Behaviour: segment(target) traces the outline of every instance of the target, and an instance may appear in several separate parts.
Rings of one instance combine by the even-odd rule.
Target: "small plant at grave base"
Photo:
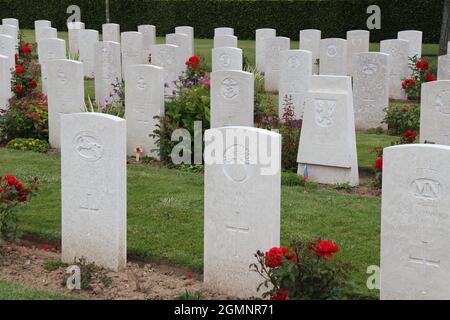
[[[411,131],[418,132],[420,127],[420,107],[417,105],[392,105],[385,109],[386,114],[385,118],[382,122],[388,125],[388,130],[389,134],[394,135],[399,135],[409,130]]]
[[[176,300],[186,301],[191,300],[204,300],[204,296],[202,292],[198,291],[197,292],[193,292],[188,290],[185,290],[185,292],[179,294],[175,299]]]
[[[91,283],[93,275],[93,274],[97,268],[94,262],[88,264],[87,259],[83,257],[78,259],[74,259],[74,263],[73,264],[78,266],[80,268],[81,276],[81,289],[84,290],[92,290]],[[62,283],[64,286],[67,282],[67,277],[63,279]]]
[[[352,283],[348,279],[348,271],[351,269],[349,264],[335,262],[334,255],[339,252],[338,246],[329,240],[317,240],[309,242],[304,242],[295,240],[289,247],[283,248],[272,248],[266,253],[258,251],[255,256],[258,262],[251,265],[251,270],[257,272],[264,280],[256,290],[261,291],[264,287],[267,291],[263,293],[263,298],[270,298],[270,300],[337,300],[343,298],[352,287]]]
[[[12,149],[24,151],[32,151],[42,153],[46,153],[51,147],[49,143],[47,141],[43,140],[28,138],[30,139],[19,138],[17,138],[12,140],[8,143],[6,147],[10,149]]]
[[[36,178],[31,179],[28,184],[28,186],[24,186],[20,181],[13,176],[0,177],[0,245],[4,240],[11,241],[18,241],[19,236],[17,231],[18,223],[18,213],[21,206],[26,203],[29,202],[33,194],[37,189],[37,185],[38,183]]]
[[[437,80],[435,76],[431,72],[429,69],[429,62],[425,60],[420,59],[416,56],[409,59],[409,68],[411,71],[411,78],[404,79],[402,83],[402,87],[405,92],[410,100],[419,100],[421,95],[421,88],[423,83]]]
[[[109,288],[111,285],[113,281],[112,278],[107,275],[103,275],[102,280],[101,278],[102,284],[103,284],[105,288]]]
[[[353,189],[353,187],[348,183],[336,183],[338,184],[334,184],[333,187],[336,190],[346,190],[348,191]]]
[[[48,260],[43,263],[43,268],[47,271],[49,272],[53,272],[61,268],[66,268],[67,266],[68,265],[64,263],[59,260]]]
[[[376,147],[373,152],[376,154],[377,158],[374,165],[375,171],[375,175],[372,182],[370,184],[374,187],[381,188],[382,184],[383,162],[383,147]],[[417,134],[409,130],[404,132],[399,141],[391,144],[391,146],[409,144],[415,143],[417,138]]]

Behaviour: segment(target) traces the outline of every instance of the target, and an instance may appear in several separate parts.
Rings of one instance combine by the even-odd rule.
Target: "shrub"
[[[19,180],[12,176],[6,176],[4,177],[0,177],[0,243],[4,240],[9,240],[18,241],[18,235],[17,230],[18,218],[17,214],[21,205],[29,201],[37,186],[37,179],[30,180],[29,186],[25,187]]]
[[[37,93],[18,99],[13,99],[9,110],[5,111],[0,117],[0,141],[7,141],[18,138],[31,138],[44,140],[48,140],[48,116],[47,101],[46,97]]]
[[[23,43],[21,35],[20,34],[19,54],[15,56],[16,58],[16,65],[14,73],[13,71],[12,84],[12,88],[16,98],[19,99],[30,95],[36,91],[37,85],[36,78],[37,80],[39,76],[38,69],[35,68],[35,63],[33,59],[34,52],[33,51],[34,49],[27,43]]]
[[[334,261],[333,256],[339,252],[339,248],[331,241],[316,240],[309,242],[304,242],[295,240],[288,248],[273,248],[265,253],[258,251],[255,256],[258,262],[251,265],[251,269],[261,275],[264,280],[257,289],[267,288],[267,291],[262,294],[264,298],[268,297],[272,300],[337,300],[343,298],[352,285],[348,280],[347,272],[350,270],[350,265],[336,262]]]
[[[389,133],[393,135],[399,135],[409,130],[411,131],[418,132],[420,127],[420,107],[417,105],[392,105],[386,109],[385,108],[386,116],[383,122],[387,124]]]
[[[31,139],[17,138],[13,140],[12,140],[7,144],[7,148],[12,149],[26,151],[32,151],[42,153],[46,153],[51,147],[49,143],[47,141],[35,139],[29,138]]]
[[[402,83],[402,88],[407,93],[408,99],[415,100],[420,100],[421,94],[421,88],[423,83],[427,82],[436,81],[436,77],[431,73],[429,62],[422,59],[418,59],[416,55],[415,57],[411,58],[410,57],[409,68],[411,71],[411,78],[405,79]]]

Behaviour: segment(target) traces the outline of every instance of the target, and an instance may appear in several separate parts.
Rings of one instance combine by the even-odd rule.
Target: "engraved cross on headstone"
[[[427,258],[427,247],[429,243],[426,241],[422,241],[423,246],[422,247],[422,253],[419,257],[415,257],[411,255],[409,257],[409,263],[417,264],[422,265],[422,271],[423,275],[422,280],[423,288],[421,291],[422,294],[427,294],[426,290],[426,286],[427,276],[430,268],[440,268],[440,260],[433,260],[429,258]]]
[[[93,195],[91,193],[87,193],[86,195],[86,199],[85,203],[81,204],[80,207],[81,210],[84,211],[91,213],[98,214],[100,210],[93,202],[92,199],[93,199]]]
[[[226,225],[226,229],[233,246],[234,250],[234,255],[233,253],[234,258],[240,258],[239,253],[239,245],[243,242],[240,239],[242,235],[248,234],[250,229],[248,225],[244,222],[240,211],[238,211],[240,206],[238,200],[236,200],[237,206],[238,206],[237,210],[233,215],[233,217],[230,222]]]

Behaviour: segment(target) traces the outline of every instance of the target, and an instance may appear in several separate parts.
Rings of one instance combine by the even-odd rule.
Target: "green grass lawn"
[[[128,253],[139,257],[166,261],[201,271],[203,262],[203,175],[165,169],[128,165]],[[379,264],[380,211],[380,198],[347,194],[329,190],[312,188],[308,194],[304,194],[305,188],[298,186],[292,187],[282,186],[282,242],[285,246],[294,237],[309,239],[319,237],[336,241],[341,248],[340,259],[351,262],[355,268],[351,275],[357,286],[357,292],[375,298],[379,293],[365,289],[367,266]],[[49,240],[60,241],[60,164],[59,155],[49,155],[0,149],[1,175],[12,174],[23,180],[36,175],[41,182],[40,191],[20,217],[20,230],[26,234],[33,235]],[[359,138],[359,144],[365,147],[377,138],[362,134]]]
[[[27,287],[20,284],[10,282],[0,279],[0,300],[78,300],[75,298],[67,295],[57,294],[46,291]]]

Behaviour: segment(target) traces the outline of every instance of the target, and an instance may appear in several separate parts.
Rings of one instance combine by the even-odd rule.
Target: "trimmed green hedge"
[[[412,29],[424,31],[424,43],[438,43],[442,16],[443,0],[330,0],[264,1],[246,0],[226,1],[196,0],[162,0],[158,1],[146,0],[110,0],[111,21],[121,25],[123,31],[136,30],[138,24],[155,24],[159,35],[173,32],[175,25],[189,25],[195,27],[196,38],[212,38],[214,27],[227,26],[233,27],[239,39],[254,39],[255,28],[272,27],[277,29],[279,35],[286,36],[294,40],[298,39],[300,29],[315,28],[321,29],[324,37],[345,37],[347,30],[358,29],[366,29],[366,21],[369,15],[365,12],[368,6],[374,4],[381,7],[381,30],[372,30],[371,34],[373,42],[396,37],[398,31]],[[60,30],[66,30],[65,24],[67,19],[66,8],[72,4],[79,5],[82,11],[82,21],[86,23],[87,28],[101,29],[101,25],[105,20],[105,0],[0,0],[0,17],[15,17],[20,20],[22,28],[33,28],[33,20],[48,19]]]

